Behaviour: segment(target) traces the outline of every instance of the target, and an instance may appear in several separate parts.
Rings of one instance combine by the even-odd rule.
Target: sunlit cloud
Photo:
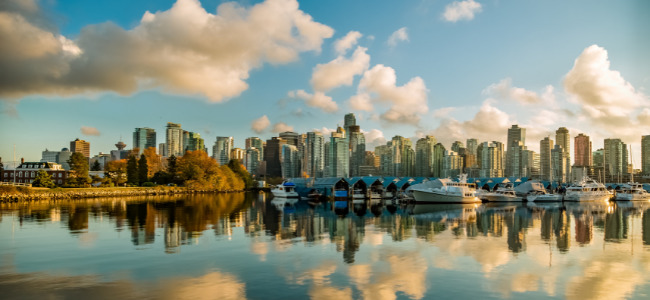
[[[313,94],[308,93],[303,90],[298,90],[294,91],[290,91],[288,94],[289,97],[304,100],[308,106],[318,108],[327,113],[332,113],[338,111],[338,106],[336,102],[334,102],[332,98],[326,95],[322,92],[318,91]]]
[[[251,125],[251,129],[255,132],[259,134],[261,133],[269,127],[271,123],[269,119],[266,115],[263,115],[263,116],[259,118],[254,120]]]
[[[409,41],[409,38],[406,26],[401,28],[392,33],[387,42],[389,46],[394,47],[400,42],[405,41]]]
[[[351,86],[353,83],[354,77],[361,74],[368,69],[370,62],[370,56],[366,53],[367,49],[362,47],[357,47],[357,48],[349,59],[341,56],[325,64],[319,64],[314,68],[311,80],[312,85],[316,91],[327,91],[340,86]]]
[[[482,12],[482,5],[474,0],[467,0],[465,1],[455,1],[447,5],[444,12],[442,16],[445,21],[452,22],[456,22],[462,20],[471,20],[475,18],[475,14]]]
[[[273,126],[272,132],[275,133],[279,133],[288,131],[292,131],[294,130],[293,126],[287,125],[286,123],[282,122],[277,122],[279,123],[275,123]]]
[[[351,31],[343,37],[335,41],[334,46],[335,50],[339,55],[343,55],[350,49],[356,45],[359,39],[363,36],[360,32],[356,31]]]
[[[83,135],[92,136],[99,136],[101,135],[100,131],[96,128],[94,127],[82,126],[80,130],[80,131]]]

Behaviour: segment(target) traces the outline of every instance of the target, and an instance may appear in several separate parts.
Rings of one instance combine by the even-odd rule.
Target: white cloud
[[[505,78],[498,83],[488,86],[483,92],[484,94],[493,95],[501,99],[513,100],[519,103],[524,104],[534,104],[539,103],[543,100],[537,93],[521,88],[512,86],[512,78]],[[548,95],[549,91],[547,86],[546,92],[548,97],[552,96],[552,87],[550,87],[550,95]]]
[[[94,127],[82,126],[80,130],[83,135],[94,136],[99,136],[101,135],[100,131],[96,128]]]
[[[292,131],[294,130],[293,126],[287,125],[286,123],[282,122],[277,122],[279,123],[275,123],[273,126],[272,132],[277,133],[285,132],[288,131]]]
[[[393,47],[397,45],[398,42],[403,41],[408,41],[409,39],[406,26],[401,28],[392,33],[387,42],[389,46]]]
[[[363,36],[360,32],[356,31],[351,31],[342,38],[334,42],[334,47],[336,51],[339,55],[343,55],[350,49],[356,45],[359,39]]]
[[[387,141],[385,137],[383,132],[377,129],[373,129],[369,131],[365,131],[363,130],[361,131],[365,134],[364,135],[366,142],[367,149],[372,149],[377,146],[381,145],[385,145]]]
[[[460,20],[472,20],[475,16],[475,14],[482,12],[482,5],[474,0],[467,0],[465,1],[455,1],[447,5],[443,14],[443,19],[450,22],[456,22]]]
[[[352,96],[349,100],[350,107],[354,110],[363,111],[371,111],[373,110],[373,106],[371,100],[370,95],[369,95],[365,93],[364,93]]]
[[[347,59],[342,56],[340,56],[326,64],[319,64],[314,68],[311,80],[312,85],[316,91],[327,91],[340,86],[350,86],[353,84],[354,76],[359,75],[368,69],[370,61],[370,56],[366,53],[367,49],[363,47],[357,47],[350,59]]]
[[[330,27],[313,21],[311,16],[300,10],[296,0],[268,0],[250,7],[244,7],[232,2],[221,4],[214,15],[206,12],[198,0],[179,0],[168,10],[154,13],[146,12],[137,26],[128,31],[110,22],[85,27],[74,42],[35,25],[38,21],[29,19],[17,12],[0,12],[0,35],[4,38],[0,48],[0,66],[4,71],[0,76],[0,97],[18,98],[31,94],[57,94],[64,95],[88,92],[107,91],[129,94],[138,90],[160,87],[167,92],[206,96],[211,102],[219,102],[237,96],[248,88],[247,80],[252,69],[259,68],[265,63],[282,64],[297,60],[300,52],[309,51],[319,52],[324,39],[333,36],[333,31]]]
[[[422,115],[428,113],[427,94],[428,91],[424,82],[420,77],[414,77],[407,83],[401,86],[396,86],[396,77],[395,70],[389,67],[380,64],[365,72],[359,84],[357,97],[370,97],[372,101],[376,101],[390,104],[390,109],[381,115],[381,119],[391,123],[397,123],[414,125],[418,124]],[[368,94],[367,96],[363,96],[363,94]],[[354,101],[360,102],[359,99]]]
[[[265,115],[263,115],[263,116],[259,118],[254,120],[251,125],[251,129],[255,132],[259,134],[263,132],[265,130],[270,126],[270,122],[269,118]]]
[[[315,132],[319,132],[322,134],[326,141],[330,139],[329,138],[332,132],[336,132],[336,129],[332,129],[325,127],[320,128],[322,129],[313,129],[311,130]]]
[[[295,91],[290,91],[288,94],[289,97],[301,99],[305,101],[308,106],[315,107],[320,109],[328,113],[332,113],[338,111],[338,107],[337,103],[332,100],[332,98],[319,91],[315,92],[315,94],[310,94],[302,90],[297,90]]]

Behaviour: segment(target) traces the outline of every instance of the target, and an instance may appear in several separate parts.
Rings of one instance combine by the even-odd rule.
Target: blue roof
[[[369,186],[374,184],[378,182],[378,183],[383,185],[381,179],[380,181],[380,177],[363,177],[363,179],[362,180]]]

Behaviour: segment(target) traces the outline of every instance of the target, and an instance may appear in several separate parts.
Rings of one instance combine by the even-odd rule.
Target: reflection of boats
[[[477,209],[481,204],[416,204],[408,206],[407,212],[414,215],[418,218],[430,219],[436,221],[461,220],[463,221],[476,218]]]
[[[562,201],[562,195],[558,194],[552,194],[545,192],[547,191],[534,190],[527,194],[527,201],[532,202],[557,202]]]
[[[299,198],[298,194],[295,190],[295,184],[291,182],[284,181],[283,183],[274,187],[271,191],[274,196],[274,197],[283,198]]]
[[[516,194],[512,184],[510,183],[500,186],[499,186],[496,191],[490,192],[484,192],[480,194],[482,200],[493,202],[518,202],[522,201],[522,197],[518,197]]]
[[[567,188],[564,198],[565,201],[607,201],[611,196],[610,192],[606,188],[604,185],[594,180],[587,177],[584,177],[581,181]]]
[[[284,211],[288,213],[291,213],[295,211],[295,207],[294,206],[298,200],[299,199],[291,198],[292,199],[286,198],[274,198],[271,202],[276,208],[279,211]]]
[[[645,201],[650,200],[650,193],[647,192],[640,183],[628,183],[623,185],[622,185],[620,190],[616,192],[616,201]]]
[[[358,188],[360,189],[354,189],[353,194],[353,199],[365,199],[366,197],[366,196],[363,190],[363,189]]]
[[[308,195],[308,198],[313,200],[317,200],[317,199],[321,198],[322,194],[322,192],[316,189],[312,189]]]
[[[412,186],[413,195],[416,203],[474,203],[481,202],[476,196],[476,192],[473,183],[466,183],[467,174],[461,174],[458,182],[454,182],[449,179],[438,179],[422,183]]]

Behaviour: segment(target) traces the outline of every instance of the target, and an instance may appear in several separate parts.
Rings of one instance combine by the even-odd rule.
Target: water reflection
[[[545,295],[572,298],[626,298],[648,290],[650,259],[650,206],[647,202],[608,203],[513,203],[487,204],[401,205],[392,201],[359,201],[313,202],[293,200],[269,199],[263,194],[234,193],[222,195],[202,195],[162,197],[123,198],[61,202],[40,202],[0,205],[0,230],[15,221],[18,228],[57,223],[82,245],[90,247],[100,242],[105,232],[97,232],[96,227],[109,225],[112,232],[126,234],[133,248],[181,256],[181,249],[194,247],[211,239],[225,248],[231,240],[239,242],[221,256],[234,267],[221,270],[224,261],[201,273],[180,278],[173,272],[163,276],[177,285],[182,281],[184,294],[201,298],[205,290],[223,287],[232,298],[263,297],[246,284],[264,264],[276,265],[284,262],[280,272],[274,269],[271,276],[282,274],[284,285],[305,287],[304,293],[314,298],[325,297],[380,299],[402,296],[420,299],[454,286],[458,289],[464,285],[454,281],[454,271],[487,283],[474,288],[490,290],[486,297],[501,298],[536,291]],[[462,289],[447,292],[448,297],[463,297]],[[18,276],[16,270],[3,270],[0,276]],[[438,274],[449,274],[445,281],[436,281]],[[11,249],[0,245],[0,253],[10,253]],[[199,265],[216,258],[205,258]],[[180,295],[169,291],[166,295]],[[606,286],[617,286],[613,291]],[[40,281],[47,276],[39,274]]]

